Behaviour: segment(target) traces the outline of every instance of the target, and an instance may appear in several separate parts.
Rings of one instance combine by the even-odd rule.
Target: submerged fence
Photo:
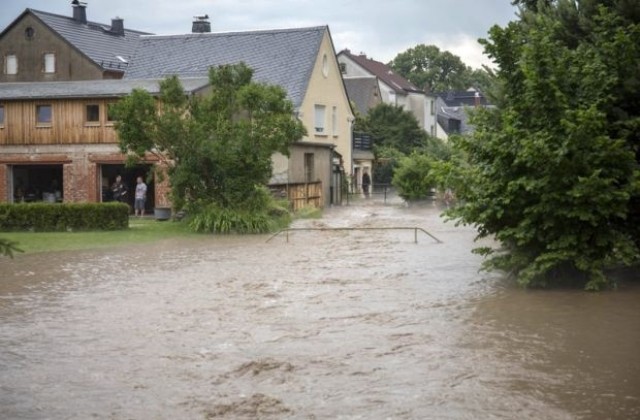
[[[289,232],[302,231],[371,231],[376,230],[380,231],[389,230],[414,230],[414,243],[418,244],[418,232],[422,232],[427,235],[438,243],[442,243],[442,241],[424,229],[419,227],[316,227],[314,228],[289,228],[280,230],[268,238],[266,242],[269,242],[276,237],[285,232],[287,244],[289,241]]]

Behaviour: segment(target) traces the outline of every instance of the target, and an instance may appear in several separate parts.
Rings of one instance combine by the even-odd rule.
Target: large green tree
[[[419,88],[428,90],[432,92],[440,92],[452,90],[465,90],[471,87],[475,87],[485,92],[491,84],[491,73],[485,69],[473,69],[468,66],[457,56],[448,51],[442,51],[437,46],[420,44],[397,55],[390,63],[392,68]]]
[[[242,210],[252,206],[258,187],[267,183],[271,175],[271,155],[277,151],[288,154],[288,145],[304,136],[305,130],[301,123],[293,117],[293,107],[282,88],[252,82],[253,71],[243,64],[221,66],[210,70],[211,93],[206,96],[188,96],[175,76],[162,81],[158,101],[145,91],[135,90],[116,105],[118,121],[116,126],[122,151],[139,158],[148,153],[155,153],[167,163],[174,204],[179,208],[185,205],[204,207],[212,204],[220,208]]]
[[[520,19],[504,27],[492,27],[485,49],[500,67],[497,73],[502,93],[496,110],[481,110],[473,118],[476,130],[473,136],[459,139],[459,145],[469,157],[466,187],[458,193],[463,203],[449,214],[464,223],[477,226],[480,237],[496,237],[502,249],[483,248],[478,251],[490,257],[487,266],[505,270],[515,275],[524,286],[543,286],[572,279],[581,281],[587,289],[599,289],[611,285],[604,273],[608,265],[631,262],[638,259],[638,227],[629,222],[637,215],[640,190],[638,167],[638,98],[640,93],[637,70],[640,66],[640,24],[620,13],[621,4],[630,4],[626,0],[602,2],[595,8],[581,7],[597,2],[564,0],[553,2],[524,2]],[[583,33],[578,37],[567,28],[579,24]]]

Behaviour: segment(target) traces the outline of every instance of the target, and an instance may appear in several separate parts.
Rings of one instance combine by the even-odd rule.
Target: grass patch
[[[0,233],[0,237],[17,243],[17,247],[27,253],[92,249],[118,246],[132,244],[141,244],[174,237],[181,237],[198,236],[191,232],[185,222],[159,221],[152,219],[140,219],[130,218],[129,229],[114,231],[90,231],[68,232],[6,232]],[[15,252],[15,257],[21,254]]]

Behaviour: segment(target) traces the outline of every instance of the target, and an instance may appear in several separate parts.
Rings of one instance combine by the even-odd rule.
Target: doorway
[[[64,198],[63,195],[63,164],[36,164],[34,165],[13,165],[10,169],[10,187],[13,192],[10,196],[12,202],[36,202],[41,201],[52,202],[62,202]]]
[[[116,177],[120,175],[127,190],[125,202],[132,208],[134,204],[136,181],[137,177],[142,177],[143,181],[147,184],[147,198],[145,204],[145,213],[152,213],[155,206],[155,187],[153,165],[149,164],[143,164],[130,167],[120,164],[101,164],[99,174],[100,174],[98,187],[101,192],[101,202],[107,202],[114,201],[111,187],[115,182]]]

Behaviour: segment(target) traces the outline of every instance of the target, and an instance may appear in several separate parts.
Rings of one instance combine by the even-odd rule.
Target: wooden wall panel
[[[113,125],[107,122],[107,104],[112,103],[114,99],[82,100],[64,100],[60,99],[47,101],[4,101],[0,99],[0,103],[5,106],[5,118],[4,127],[0,129],[0,145],[43,145],[66,144],[110,144],[117,143],[117,136]],[[52,124],[44,126],[36,124],[36,105],[52,104]],[[85,118],[86,106],[90,104],[96,104],[100,106],[100,123],[86,123]]]

